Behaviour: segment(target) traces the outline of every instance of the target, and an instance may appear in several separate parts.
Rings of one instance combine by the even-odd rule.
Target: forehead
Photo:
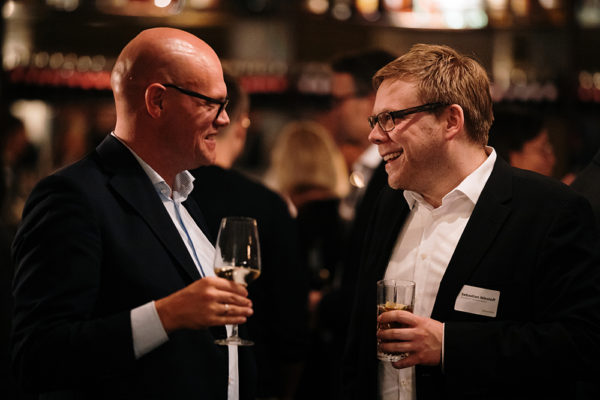
[[[186,83],[183,84],[189,89],[200,92],[206,96],[218,98],[225,97],[227,93],[227,88],[224,80],[222,71],[219,64],[219,68],[214,67],[208,68],[204,65],[191,65],[187,71],[188,75],[183,77],[182,81]]]
[[[412,107],[418,105],[418,100],[416,83],[408,81],[398,80],[384,80],[377,90],[375,102],[373,110],[375,114],[385,111],[392,111]]]

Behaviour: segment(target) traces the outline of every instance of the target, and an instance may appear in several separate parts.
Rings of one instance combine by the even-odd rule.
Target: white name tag
[[[456,300],[454,308],[455,310],[469,313],[491,317],[496,317],[499,302],[500,292],[495,290],[491,290],[467,285],[464,285]]]

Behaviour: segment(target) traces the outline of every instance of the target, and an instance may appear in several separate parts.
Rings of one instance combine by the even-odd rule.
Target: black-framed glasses
[[[384,132],[388,132],[394,129],[395,125],[395,119],[401,119],[408,115],[420,112],[430,111],[448,105],[445,103],[438,102],[434,103],[428,103],[418,106],[396,111],[386,111],[373,116],[368,117],[368,119],[371,129],[374,129],[376,122]]]
[[[176,85],[169,83],[162,83],[163,86],[172,88],[186,95],[198,98],[207,101],[207,102],[219,105],[219,108],[215,118],[217,120],[221,113],[227,106],[229,102],[229,97],[227,96],[222,100],[217,99],[201,94],[197,92],[182,88]]]

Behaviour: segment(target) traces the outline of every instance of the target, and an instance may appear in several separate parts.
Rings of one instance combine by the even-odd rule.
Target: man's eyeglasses
[[[226,108],[229,102],[229,97],[227,96],[222,100],[217,99],[209,97],[199,93],[186,89],[180,87],[173,84],[167,83],[163,83],[163,86],[173,88],[186,95],[202,99],[210,103],[217,104],[219,105],[218,111],[216,115],[215,120],[217,120],[222,111]]]
[[[371,129],[374,129],[376,122],[384,132],[388,132],[394,129],[395,125],[394,119],[401,119],[408,115],[420,112],[430,111],[448,105],[445,103],[438,102],[436,103],[429,103],[414,107],[396,111],[388,111],[380,113],[377,115],[368,117],[368,119]]]

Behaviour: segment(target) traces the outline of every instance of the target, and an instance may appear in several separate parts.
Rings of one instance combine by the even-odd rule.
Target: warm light
[[[171,4],[171,0],[154,0],[154,2],[155,6],[160,8],[164,8],[170,5]]]
[[[328,9],[329,8],[329,4],[328,0],[307,0],[306,5],[307,9],[312,13],[317,14],[321,14],[325,13]]]
[[[212,6],[214,1],[212,0],[190,0],[189,4],[191,8],[199,9],[203,9],[208,8]]]
[[[356,7],[361,14],[372,14],[378,11],[379,4],[379,0],[356,0]]]
[[[94,71],[102,71],[106,64],[106,58],[102,55],[95,55],[92,59],[92,64],[91,69]]]
[[[56,52],[50,56],[49,64],[50,68],[55,69],[61,68],[64,62],[64,57],[62,53],[58,52]]]
[[[11,113],[21,119],[22,119],[26,127],[28,138],[33,142],[37,144],[42,143],[50,137],[48,130],[51,125],[52,111],[49,105],[44,102],[37,100],[32,101],[28,100],[19,100],[12,104],[11,109]]]
[[[593,80],[594,86],[596,89],[600,89],[600,72],[595,72],[593,75]]]
[[[560,5],[560,0],[539,0],[540,5],[545,8],[548,9],[554,9],[559,7]]]
[[[385,8],[389,10],[396,11],[411,11],[412,9],[412,5],[410,0],[384,0],[383,3]]]
[[[47,66],[50,58],[48,53],[46,52],[40,52],[36,54],[35,54],[33,59],[33,63],[35,67],[39,68],[43,68]]]
[[[593,85],[593,78],[592,74],[586,71],[581,71],[579,74],[579,84],[582,88],[587,89],[591,89]]]
[[[526,16],[529,12],[529,2],[525,0],[511,0],[511,7],[513,11],[517,16],[522,16],[520,17]]]
[[[333,8],[332,13],[334,17],[335,18],[339,20],[346,20],[350,18],[352,13],[349,5],[344,3],[337,3]]]
[[[89,56],[82,56],[78,58],[77,63],[77,70],[80,71],[89,71],[92,65],[92,58]]]
[[[4,5],[2,10],[2,14],[5,19],[9,18],[14,14],[15,10],[15,2],[11,0],[8,0]]]
[[[502,11],[506,10],[507,6],[508,0],[487,0],[487,4],[489,9],[491,10]]]

